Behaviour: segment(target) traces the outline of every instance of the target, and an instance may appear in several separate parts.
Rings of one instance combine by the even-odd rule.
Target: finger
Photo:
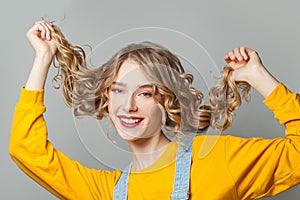
[[[37,21],[33,27],[34,30],[38,32],[38,36],[43,39],[45,39],[46,29],[46,27],[42,25],[42,21]]]
[[[52,22],[47,21],[43,21],[44,24],[47,25],[48,28],[52,31],[54,31],[53,24]]]
[[[44,27],[44,31],[42,37],[44,38],[42,39],[50,40],[50,31],[46,24],[44,23],[46,22],[43,22],[39,24],[42,25]]]
[[[234,61],[232,60],[228,57],[229,58],[225,59],[225,61],[228,65],[229,64]]]
[[[33,33],[37,35],[37,36],[41,38],[43,33],[45,32],[44,28],[45,29],[41,24],[35,24],[28,32],[28,34],[32,34]]]
[[[51,40],[52,31],[53,33],[54,31],[54,30],[52,26],[53,25],[48,24],[50,23],[45,23],[45,24],[47,27],[48,32],[47,33],[49,34],[47,38],[50,40]]]
[[[230,52],[224,56],[224,59],[227,64],[231,62],[232,61],[230,57],[231,53],[230,55]]]
[[[36,20],[35,25],[42,25],[45,29],[39,31],[44,32],[41,34],[43,39],[47,38],[51,36],[51,31],[54,31],[53,24],[51,22],[44,20],[39,20],[41,21],[37,21]]]
[[[232,51],[234,51],[235,56],[238,61],[242,61],[243,59],[243,58],[240,52],[240,48],[236,48]]]
[[[224,57],[224,60],[226,60],[230,59],[227,53]]]
[[[233,50],[232,50],[228,53],[228,58],[229,56],[230,60],[232,60],[232,61],[236,59],[235,55]]]
[[[248,60],[248,56],[246,50],[246,48],[244,47],[240,47],[240,52],[244,59],[244,60]]]
[[[249,48],[246,48],[245,50],[248,56],[248,57],[253,54],[256,54],[257,52]]]

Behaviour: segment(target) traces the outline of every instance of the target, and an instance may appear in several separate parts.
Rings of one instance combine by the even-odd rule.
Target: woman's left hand
[[[224,58],[228,66],[235,70],[233,72],[233,77],[235,81],[243,81],[247,82],[257,90],[266,98],[276,86],[278,82],[267,70],[262,63],[258,53],[251,49],[246,47],[238,47],[240,48],[235,48],[227,53]]]
[[[249,48],[245,47],[238,47],[240,48],[235,48],[227,53],[224,58],[228,66],[234,69],[233,76],[234,80],[237,81],[245,81],[249,83],[252,81],[250,80],[249,80],[254,73],[260,68],[264,68],[260,58],[257,53],[253,50]]]

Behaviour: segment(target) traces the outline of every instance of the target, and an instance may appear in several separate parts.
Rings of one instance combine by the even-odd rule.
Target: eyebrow
[[[124,88],[127,84],[119,82],[114,81],[113,80],[112,85],[115,85],[124,86]]]
[[[112,85],[116,85],[120,86],[125,87],[128,85],[126,84],[121,82],[117,82],[116,81],[112,82]],[[153,84],[143,84],[138,87],[139,88],[152,88],[153,86]]]

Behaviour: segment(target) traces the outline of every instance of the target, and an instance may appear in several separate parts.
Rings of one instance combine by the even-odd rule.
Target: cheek
[[[108,103],[108,116],[113,125],[115,126],[116,120],[117,120],[116,118],[119,106],[116,101],[111,98],[110,99]]]
[[[108,108],[109,114],[111,114],[115,112],[116,112],[116,110],[120,107],[121,103],[122,105],[121,98],[117,98],[112,95],[110,95],[108,104]]]
[[[156,105],[149,106],[148,109],[146,106],[146,110],[148,110],[148,114],[152,122],[153,123],[158,124],[156,123],[161,124],[163,120],[164,114],[165,113],[164,110],[160,104],[156,104]]]

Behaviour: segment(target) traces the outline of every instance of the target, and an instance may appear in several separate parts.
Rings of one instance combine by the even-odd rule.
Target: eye
[[[114,88],[110,90],[112,91],[112,92],[116,94],[119,94],[123,92],[124,91],[118,88]]]
[[[152,93],[150,92],[143,92],[139,94],[139,96],[148,97],[152,97]]]

